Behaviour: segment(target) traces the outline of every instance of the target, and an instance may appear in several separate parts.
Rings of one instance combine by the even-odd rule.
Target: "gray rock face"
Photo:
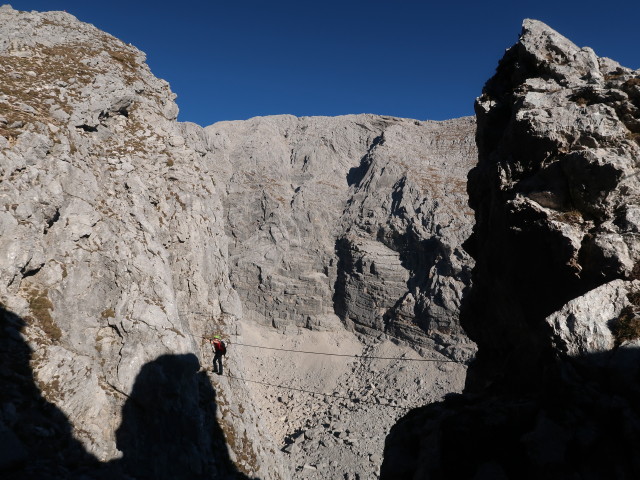
[[[425,356],[466,362],[476,349],[461,331],[457,317],[462,293],[469,284],[470,260],[460,243],[470,233],[469,214],[464,197],[464,180],[475,153],[472,137],[474,125],[470,118],[437,123],[364,115],[332,118],[297,118],[289,116],[257,118],[242,122],[222,122],[206,128],[208,143],[216,159],[219,184],[225,185],[224,208],[229,246],[230,278],[243,303],[243,338],[249,338],[247,322],[273,327],[301,343],[324,332],[336,338],[348,338],[344,326],[375,338],[384,333],[407,340]],[[384,433],[402,409],[379,415],[378,409],[366,410],[365,386],[379,377],[367,362],[344,371],[343,362],[318,372],[319,361],[308,363],[296,356],[276,353],[281,360],[264,369],[263,358],[243,361],[247,377],[272,384],[291,385],[310,391],[326,391],[332,385],[365,404],[331,400],[334,412],[314,398],[289,399],[295,410],[279,411],[281,390],[258,390],[263,418],[269,425],[276,444],[283,446],[294,477],[321,478],[355,471],[363,478],[375,478],[380,465],[359,454],[361,448],[380,459]],[[389,379],[378,386],[376,396],[391,398],[425,395],[433,399],[460,388],[458,369],[421,368],[401,368],[400,381],[410,385],[403,395],[397,389],[395,368],[385,367]],[[323,425],[333,425],[337,417],[360,443],[358,447],[335,439]],[[321,442],[290,443],[304,430],[320,428],[326,438]],[[249,343],[264,344],[269,336],[264,333]],[[420,382],[421,371],[431,379]],[[319,345],[302,349],[320,351]],[[340,373],[340,381],[328,372]],[[323,465],[331,457],[335,465]],[[314,471],[303,466],[322,466]]]
[[[395,126],[385,131],[377,145],[363,159],[359,168],[362,177],[357,184],[343,221],[344,234],[337,243],[340,260],[336,291],[338,312],[345,312],[343,316],[358,325],[375,330],[385,330],[414,341],[435,342],[440,351],[445,352],[450,344],[459,346],[459,355],[467,342],[458,322],[458,314],[463,293],[469,287],[471,260],[460,246],[470,232],[469,211],[464,193],[466,174],[475,158],[475,151],[469,129],[474,125],[469,118],[425,125],[429,128]]]
[[[0,8],[0,254],[0,383],[0,438],[6,454],[0,460],[3,478],[118,478],[151,475],[155,478],[320,478],[325,473],[375,478],[379,467],[384,432],[397,414],[379,414],[380,403],[437,399],[461,388],[465,364],[475,350],[457,321],[463,291],[469,287],[471,259],[460,246],[470,232],[471,212],[467,209],[463,184],[475,155],[473,119],[427,122],[366,115],[326,118],[269,117],[202,127],[175,121],[178,111],[167,83],[152,76],[140,51],[62,12],[28,13]],[[328,350],[349,344],[354,360],[331,363],[241,353],[240,343],[265,325],[270,333],[256,339],[286,337],[292,348],[316,349],[322,337]],[[284,412],[272,405],[283,392],[251,386],[249,379],[318,390],[331,387],[345,392],[349,400],[317,407],[315,398],[298,399]],[[213,376],[200,369],[212,360],[204,336],[221,332],[239,348],[224,361],[230,376]],[[426,355],[441,363],[406,365],[361,357],[371,352],[389,357]],[[301,427],[310,434],[282,453]],[[325,467],[327,456],[339,459]],[[401,341],[416,343],[414,351]]]
[[[462,292],[469,284],[470,259],[460,246],[470,231],[469,214],[464,193],[464,180],[475,154],[472,137],[475,124],[468,118],[443,122],[424,122],[366,115],[329,118],[266,117],[242,122],[222,122],[205,128],[215,156],[223,160],[219,170],[228,193],[225,198],[226,230],[230,238],[231,279],[243,302],[245,316],[282,329],[300,327],[319,329],[340,329],[338,318],[366,333],[387,332],[440,348],[467,343],[457,319]]]
[[[376,117],[304,118],[282,116],[252,119],[246,122],[222,122],[206,128],[215,156],[225,160],[218,173],[226,187],[225,207],[226,227],[230,239],[231,278],[243,301],[245,315],[259,322],[281,328],[303,326],[334,328],[337,320],[334,314],[332,295],[336,274],[335,239],[339,234],[339,220],[348,198],[347,174],[357,164],[375,138],[392,119],[385,121]]]
[[[471,308],[465,327],[470,335],[489,349],[529,351],[532,361],[549,338],[543,320],[571,299],[615,278],[632,279],[638,274],[634,270],[638,257],[638,231],[632,222],[639,189],[636,160],[640,152],[634,115],[638,115],[640,97],[635,93],[638,74],[607,59],[598,59],[590,48],[580,49],[540,22],[526,20],[519,43],[507,52],[477,102],[479,163],[469,176],[470,203],[476,211],[476,225],[468,246],[479,263],[475,269],[476,284],[469,301]],[[487,303],[485,297],[497,298]],[[503,333],[493,335],[497,328]]]
[[[541,22],[525,20],[519,42],[507,51],[476,103],[479,163],[469,174],[468,190],[476,221],[471,239],[464,245],[476,260],[471,291],[463,300],[461,318],[464,329],[478,345],[478,359],[468,370],[465,394],[410,413],[393,428],[387,440],[381,478],[636,478],[640,473],[637,457],[639,420],[637,372],[639,325],[638,315],[638,230],[634,221],[639,189],[637,172],[640,72],[630,70],[609,59],[597,57],[590,48],[579,48]]]
[[[0,68],[2,75],[0,114],[6,121],[0,124],[0,226],[0,293],[4,307],[23,320],[5,326],[13,335],[23,323],[23,333],[10,345],[21,368],[30,367],[44,399],[61,410],[73,423],[73,434],[93,458],[129,470],[131,465],[115,461],[135,453],[141,465],[150,463],[154,449],[140,449],[118,437],[116,432],[128,428],[121,413],[127,402],[157,406],[165,411],[195,404],[210,391],[190,362],[179,393],[149,401],[145,391],[149,386],[136,390],[143,368],[164,354],[176,357],[150,368],[158,378],[181,370],[183,355],[201,354],[199,336],[216,329],[216,323],[240,312],[240,303],[229,282],[222,205],[209,169],[213,163],[200,127],[174,122],[177,110],[167,83],[155,78],[144,63],[143,53],[61,12],[39,14],[3,9],[0,13]],[[188,418],[192,433],[181,448],[189,451],[175,460],[189,478],[209,477],[225,468],[223,451],[215,448],[216,404],[208,404]],[[17,395],[8,399],[14,405],[19,425],[40,428],[32,407],[43,400],[38,394]],[[261,458],[258,427],[248,427],[256,441],[254,470],[280,471],[271,455]],[[30,458],[38,459],[35,437],[24,430],[21,438],[29,440]],[[191,312],[206,312],[207,323]],[[247,395],[241,386],[229,395]],[[27,341],[33,353],[24,352],[23,343]],[[211,464],[200,459],[219,459]]]
[[[586,294],[568,302],[562,309],[548,317],[546,321],[552,328],[554,333],[556,348],[570,356],[586,360],[593,358],[594,354],[609,352],[617,346],[615,332],[611,327],[612,319],[618,319],[625,309],[633,306],[628,298],[640,285],[636,282],[631,283],[620,280],[615,280],[609,283],[590,291]]]

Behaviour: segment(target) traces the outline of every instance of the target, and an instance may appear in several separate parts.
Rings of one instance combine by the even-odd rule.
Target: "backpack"
[[[223,355],[227,354],[226,353],[226,347],[225,343],[221,340],[215,340],[214,343],[216,353],[218,353],[218,352]]]

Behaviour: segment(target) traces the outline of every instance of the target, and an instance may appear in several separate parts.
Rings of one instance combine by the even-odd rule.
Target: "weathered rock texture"
[[[152,76],[141,52],[63,12],[25,13],[4,6],[0,10],[0,286],[2,333],[0,340],[0,468],[3,478],[250,478],[321,478],[325,472],[375,478],[380,466],[383,433],[403,407],[461,389],[465,363],[475,351],[458,322],[461,297],[470,284],[471,259],[460,245],[470,233],[471,211],[466,207],[464,180],[475,158],[473,119],[429,122],[365,115],[330,118],[270,117],[203,127],[176,121],[177,108],[167,83]],[[296,355],[248,354],[239,344],[246,338],[264,346],[348,349],[357,359],[330,362],[301,360]],[[226,366],[231,376],[215,377],[201,370],[212,358],[202,336],[222,332],[232,343]],[[332,393],[339,389],[347,399],[319,405],[315,397],[294,398],[250,380]],[[378,362],[360,356],[375,354],[391,357],[427,355],[439,363],[403,365],[402,360]],[[392,410],[380,414],[378,405],[392,399]]]
[[[312,480],[351,478],[378,479],[385,437],[394,422],[409,409],[429,401],[439,401],[445,394],[463,389],[466,366],[432,353],[435,362],[423,362],[420,355],[409,346],[386,340],[374,341],[343,331],[310,331],[303,329],[300,333],[283,335],[275,329],[241,321],[242,341],[252,344],[265,344],[284,349],[341,353],[355,356],[351,358],[328,356],[307,355],[286,351],[271,351],[235,346],[242,354],[245,366],[243,373],[251,381],[248,385],[261,411],[260,417],[274,440],[272,444],[282,446],[293,478],[305,478]],[[289,386],[294,390],[277,389],[274,384]],[[327,393],[318,395],[309,392]]]
[[[94,459],[112,462],[122,455],[125,471],[136,472],[128,458],[137,455],[139,465],[150,465],[164,447],[186,478],[209,478],[225,469],[214,433],[216,404],[204,399],[211,389],[196,373],[201,334],[211,328],[189,312],[205,312],[217,322],[240,312],[240,303],[229,283],[222,206],[209,170],[213,164],[201,127],[174,122],[178,111],[167,83],[152,76],[141,52],[64,13],[23,13],[5,7],[0,12],[0,67],[2,78],[0,102],[0,233],[0,273],[2,304],[22,320],[9,321],[10,314],[3,315],[3,329],[22,373],[30,366],[37,386],[49,405],[58,407],[73,424],[73,435]],[[26,468],[36,477],[49,474],[39,469],[37,444],[45,439],[55,445],[65,425],[45,422],[31,414],[41,400],[35,395],[21,395],[20,382],[29,382],[29,376],[18,377],[6,370],[3,379],[16,387],[3,389],[3,424],[14,429],[30,454]],[[132,426],[123,407],[128,401],[146,412],[189,410],[188,426],[175,424],[176,432],[189,431],[179,445],[137,446],[116,433]],[[279,472],[271,454],[260,457],[260,436],[248,409],[245,420],[255,442],[257,465],[244,465],[245,471]],[[178,370],[189,374],[174,393],[165,396],[167,379],[176,378]],[[152,418],[135,428],[140,436],[145,425],[153,431]],[[247,396],[241,386],[229,395]],[[15,336],[23,322],[23,337]],[[161,355],[175,356],[159,363]],[[202,409],[194,408],[203,397]]]
[[[336,292],[336,311],[357,324],[376,330],[386,330],[408,339],[424,338],[423,331],[447,354],[449,346],[463,347],[465,342],[458,321],[460,301],[465,290],[469,285],[471,260],[461,247],[469,228],[464,178],[476,155],[471,139],[467,134],[474,125],[469,118],[438,123],[401,128],[397,126],[386,130],[378,143],[362,160],[357,173],[362,176],[347,207],[342,224],[345,232],[338,242],[339,264]]]
[[[468,371],[466,394],[411,413],[395,426],[387,440],[382,478],[638,478],[640,467],[636,453],[640,443],[637,372],[639,327],[638,310],[640,243],[638,219],[639,196],[640,72],[625,68],[610,59],[600,58],[589,48],[579,48],[541,22],[525,20],[519,42],[508,50],[477,102],[479,162],[469,175],[469,197],[476,219],[473,235],[465,245],[475,259],[472,289],[463,301],[462,322],[466,331],[479,347],[477,360]]]
[[[477,259],[476,284],[470,300],[473,310],[465,327],[473,337],[494,352],[527,351],[521,357],[533,362],[550,338],[541,320],[571,299],[615,278],[631,279],[638,274],[634,270],[639,255],[638,228],[638,181],[637,172],[640,94],[638,74],[608,59],[599,59],[589,47],[581,49],[540,23],[526,21],[520,42],[507,53],[477,102],[479,163],[469,177],[470,203],[476,211],[476,226],[468,247]],[[489,302],[478,300],[489,296],[497,300]]]
[[[258,118],[243,122],[222,122],[206,128],[213,155],[218,159],[217,174],[225,188],[225,227],[230,239],[230,274],[234,287],[242,298],[245,317],[283,329],[300,326],[315,329],[341,329],[340,320],[368,333],[387,332],[423,343],[452,355],[454,344],[461,359],[468,355],[457,317],[463,290],[469,286],[471,261],[460,245],[470,232],[470,212],[466,205],[464,178],[476,156],[473,141],[474,124],[470,118],[441,122],[426,122],[369,115],[297,118],[289,116]]]

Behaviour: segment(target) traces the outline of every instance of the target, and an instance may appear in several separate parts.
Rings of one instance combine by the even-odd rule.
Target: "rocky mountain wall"
[[[241,122],[222,122],[205,128],[214,157],[224,160],[218,174],[227,191],[224,199],[227,233],[230,239],[230,277],[242,300],[245,317],[282,329],[303,327],[332,330],[342,328],[342,323],[376,335],[383,331],[446,352],[467,359],[472,349],[461,331],[457,317],[463,290],[470,284],[470,259],[459,245],[470,232],[470,211],[466,208],[464,178],[476,154],[473,142],[474,123],[468,118],[442,122],[426,122],[369,115],[336,117],[264,117]]]
[[[520,42],[507,52],[477,102],[479,163],[469,176],[469,199],[476,213],[476,226],[467,246],[481,265],[477,265],[466,330],[489,350],[524,349],[532,359],[548,344],[549,336],[544,319],[570,300],[614,279],[634,279],[637,275],[638,244],[636,210],[638,186],[637,168],[639,123],[637,74],[609,59],[597,57],[590,48],[579,48],[560,35],[536,22],[525,22]],[[488,293],[499,300],[485,302]],[[502,332],[500,336],[486,333],[495,330]],[[491,328],[482,323],[490,318]]]
[[[465,393],[412,412],[395,425],[387,439],[381,478],[459,478],[494,479],[637,478],[640,472],[637,459],[639,414],[638,408],[639,304],[638,289],[639,231],[637,222],[640,97],[640,74],[609,59],[597,57],[591,48],[580,48],[541,22],[525,19],[519,42],[507,51],[476,103],[478,164],[469,174],[468,191],[476,222],[466,248],[475,259],[472,287],[462,302],[461,319],[465,331],[478,345],[478,356],[467,372]]]
[[[389,331],[399,337],[414,341],[433,342],[439,351],[459,359],[469,358],[471,352],[458,320],[461,299],[470,284],[471,259],[461,246],[470,230],[464,178],[475,158],[476,153],[471,136],[467,134],[474,124],[469,118],[423,125],[394,126],[386,130],[375,147],[361,160],[359,179],[342,221],[344,233],[338,241],[339,269],[336,287],[336,309],[357,326],[374,330]]]
[[[319,478],[324,473],[375,478],[379,469],[384,431],[404,407],[460,390],[467,361],[476,349],[460,328],[458,318],[463,292],[469,287],[471,259],[460,246],[472,228],[463,185],[475,157],[473,119],[432,122],[366,115],[325,118],[266,117],[202,127],[176,121],[178,110],[168,84],[152,76],[141,51],[63,12],[19,12],[6,5],[0,8],[0,354],[0,468],[3,478],[255,478]],[[221,332],[231,345],[224,377],[208,372],[212,352],[203,337]],[[300,359],[294,349],[322,349],[347,350],[353,359],[329,362]],[[285,388],[294,385],[299,391],[320,390],[325,399],[342,390],[343,400],[319,404],[315,396],[295,397]],[[290,350],[287,355],[241,350],[246,341]]]
[[[196,376],[202,336],[242,310],[229,280],[222,204],[210,171],[213,163],[200,127],[175,122],[178,111],[167,83],[152,76],[140,51],[62,12],[23,13],[4,6],[0,11],[0,69],[3,81],[0,90],[0,174],[1,178],[0,249],[4,334],[16,337],[11,349],[24,369],[26,360],[33,373],[33,379],[46,401],[60,409],[73,425],[73,435],[93,458],[105,462],[120,458],[126,448],[116,434],[126,416],[125,405],[132,397],[138,406],[180,410],[197,402],[207,384]],[[20,395],[22,380],[5,370],[3,380],[14,387],[3,389],[3,424],[15,430],[28,451],[40,436],[56,441],[62,427],[45,427],[32,412],[40,400]],[[188,478],[208,477],[220,468],[209,461],[215,440],[211,435],[212,409],[193,410],[191,421],[198,433],[186,438],[175,455]],[[180,381],[180,396],[154,397],[137,388],[143,371],[173,379],[172,368],[182,369],[182,360],[153,363],[162,355],[190,355],[186,368],[190,379]],[[279,467],[266,454],[255,468],[264,467],[276,477]],[[145,466],[154,454],[153,449],[137,448],[138,461]],[[247,392],[240,385],[228,400],[239,404]],[[206,313],[209,324],[193,315],[193,311]],[[34,461],[32,475],[46,475]],[[261,436],[253,426],[257,445]],[[153,390],[148,379],[141,384]],[[22,320],[10,323],[11,315]],[[21,342],[28,342],[28,355]],[[250,402],[245,400],[250,418]]]

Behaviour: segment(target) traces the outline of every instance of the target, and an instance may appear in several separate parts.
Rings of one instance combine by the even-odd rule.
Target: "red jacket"
[[[214,348],[215,352],[224,355],[226,354],[226,346],[222,340],[218,339],[215,339],[211,341],[211,342]]]

